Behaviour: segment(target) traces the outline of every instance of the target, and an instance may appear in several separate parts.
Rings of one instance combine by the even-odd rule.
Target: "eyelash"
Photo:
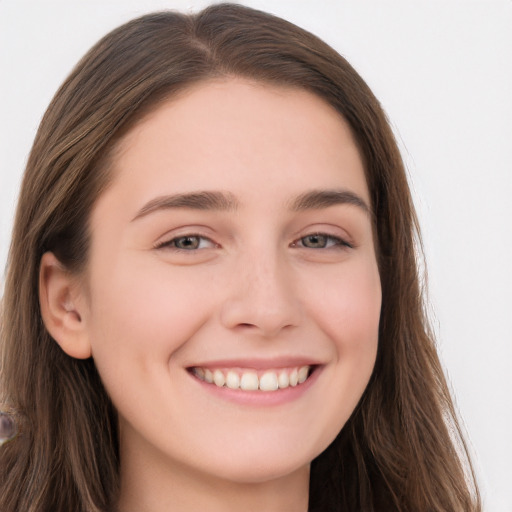
[[[301,247],[307,249],[325,249],[327,250],[332,249],[338,249],[353,248],[353,245],[348,242],[342,238],[324,233],[318,232],[320,233],[312,233],[298,239],[298,241],[292,243],[292,247],[297,247],[299,242],[302,243]],[[321,247],[308,247],[304,245],[304,240],[310,238],[324,238],[327,246]]]
[[[199,240],[199,245],[203,241],[207,241],[214,246],[218,245],[211,240],[207,237],[197,234],[189,234],[180,236],[171,239],[158,244],[154,247],[157,249],[168,249],[173,250],[179,252],[193,252],[202,249],[198,247],[189,248],[189,249],[177,247],[176,245],[179,241],[189,239],[195,239]]]
[[[300,238],[292,243],[291,247],[299,247],[299,243],[301,243],[300,247],[307,249],[336,249],[353,248],[353,245],[339,237],[323,233],[312,233]],[[207,237],[197,234],[187,234],[170,239],[156,245],[154,249],[168,249],[179,252],[194,252],[198,250],[205,249],[200,247],[202,241],[207,241],[213,246],[217,246],[212,240]],[[321,247],[309,247],[304,244],[304,240],[315,238],[319,239],[324,238],[325,246]],[[180,241],[186,240],[187,239],[194,239],[200,242],[198,247],[187,248],[179,247],[176,244]]]

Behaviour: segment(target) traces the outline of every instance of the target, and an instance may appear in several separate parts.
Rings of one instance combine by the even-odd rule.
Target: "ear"
[[[39,275],[39,300],[43,321],[48,331],[65,353],[75,358],[84,359],[91,357],[91,348],[86,323],[86,302],[82,284],[59,261],[52,252],[47,252],[42,256]]]

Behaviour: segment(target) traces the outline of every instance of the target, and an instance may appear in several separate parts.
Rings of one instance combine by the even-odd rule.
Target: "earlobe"
[[[68,271],[50,251],[42,256],[39,275],[39,300],[43,321],[49,333],[67,354],[74,358],[85,359],[91,357],[91,349],[84,312],[85,302],[81,288],[77,278]]]

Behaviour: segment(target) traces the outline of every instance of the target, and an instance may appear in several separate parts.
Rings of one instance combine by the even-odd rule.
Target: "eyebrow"
[[[142,207],[132,221],[134,221],[156,211],[163,210],[180,208],[200,210],[233,211],[237,209],[240,204],[232,194],[228,193],[213,191],[200,191],[198,192],[161,196],[151,200]]]
[[[131,222],[157,211],[172,209],[188,209],[218,211],[236,211],[240,204],[233,194],[219,191],[200,191],[196,192],[160,196],[151,200],[142,207]],[[361,197],[351,191],[343,190],[312,190],[298,196],[289,203],[290,210],[297,212],[326,208],[337,205],[348,204],[358,207],[367,214],[371,213],[369,206]]]
[[[369,215],[371,214],[371,210],[368,204],[358,195],[350,191],[344,190],[313,190],[300,195],[291,202],[291,211],[301,211],[318,209],[322,209],[337,205],[347,204],[355,206],[359,208]]]

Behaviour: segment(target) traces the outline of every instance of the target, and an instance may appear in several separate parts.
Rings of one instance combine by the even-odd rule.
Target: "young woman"
[[[480,511],[471,467],[424,314],[415,254],[416,220],[401,159],[383,111],[365,83],[342,57],[316,37],[283,20],[249,8],[225,4],[188,16],[167,12],[144,16],[113,31],[91,49],[59,90],[42,121],[26,168],[11,246],[2,315],[2,410],[15,420],[16,435],[0,449],[0,510],[16,511],[186,511],[190,510],[341,511]]]

